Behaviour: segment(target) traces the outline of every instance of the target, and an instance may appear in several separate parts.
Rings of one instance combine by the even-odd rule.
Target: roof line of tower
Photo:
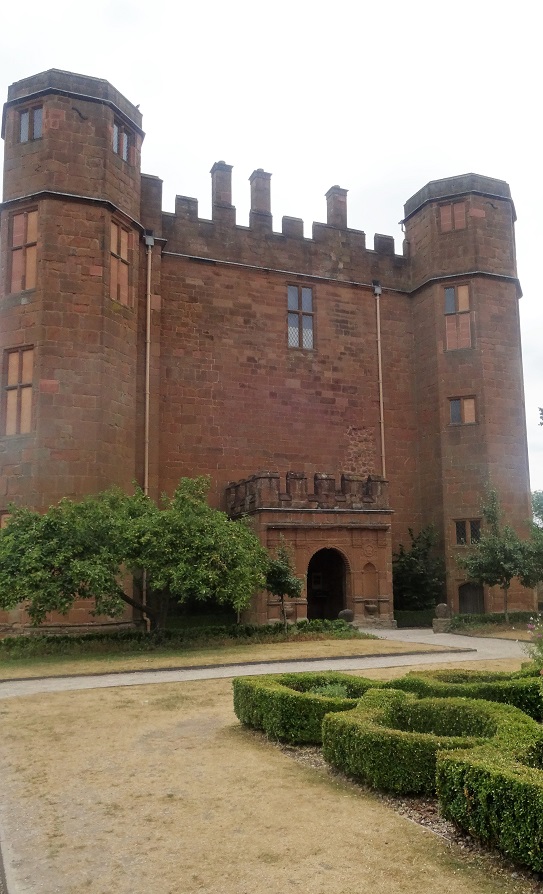
[[[115,103],[111,100],[105,97],[100,97],[56,87],[49,86],[15,98],[6,101],[3,107],[1,133],[1,137],[5,139],[5,124],[7,111],[10,107],[27,103],[45,96],[52,95],[64,96],[81,101],[92,102],[107,106],[112,109],[116,116],[129,125],[144,139],[145,133],[141,127],[135,122],[133,118],[124,111]]]

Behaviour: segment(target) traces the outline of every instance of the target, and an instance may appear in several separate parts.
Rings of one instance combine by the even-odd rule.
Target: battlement
[[[385,287],[398,291],[405,291],[408,281],[409,259],[403,254],[395,254],[394,236],[375,234],[373,248],[367,248],[365,231],[347,226],[347,190],[335,184],[326,193],[326,222],[313,222],[311,237],[305,237],[303,219],[283,215],[280,232],[274,231],[271,198],[271,174],[261,169],[254,170],[249,178],[251,199],[248,227],[236,224],[236,208],[232,200],[232,166],[221,160],[211,167],[212,215],[210,220],[198,217],[198,202],[196,198],[176,195],[175,213],[162,212],[160,190],[149,192],[150,201],[142,205],[143,226],[154,229],[155,235],[165,240],[164,255],[180,255],[264,269],[275,272],[341,281],[371,288],[372,279],[380,279]],[[147,190],[148,178],[142,177],[143,190]],[[160,232],[155,228],[158,220],[162,222]]]
[[[212,181],[212,218],[210,222],[226,228],[237,228],[240,233],[254,231],[260,236],[267,234],[318,243],[337,238],[337,231],[342,231],[342,238],[347,237],[354,251],[366,251],[366,233],[361,230],[349,228],[347,224],[347,190],[335,185],[328,190],[325,196],[327,205],[326,222],[313,222],[311,237],[304,237],[304,221],[297,217],[283,216],[281,222],[281,232],[274,231],[271,204],[271,174],[260,168],[253,171],[249,178],[251,199],[248,228],[236,225],[236,208],[232,201],[232,166],[222,160],[215,163],[210,170]],[[209,225],[209,220],[198,217],[198,200],[192,197],[177,195],[175,202],[175,217],[187,223]],[[395,255],[394,237],[375,233],[373,251],[388,256]]]
[[[379,476],[362,477],[344,473],[340,477],[340,488],[336,489],[336,476],[324,473],[316,473],[313,477],[313,492],[308,492],[308,478],[304,473],[291,471],[286,474],[286,489],[281,491],[281,477],[278,472],[260,471],[250,478],[229,484],[226,490],[227,513],[232,517],[236,518],[262,509],[333,510],[361,511],[376,510],[384,511],[389,509],[388,494],[388,481]]]

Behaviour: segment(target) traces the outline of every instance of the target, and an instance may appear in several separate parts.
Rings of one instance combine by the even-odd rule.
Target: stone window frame
[[[468,349],[473,347],[471,320],[471,313],[472,307],[471,292],[469,283],[460,283],[452,285],[444,285],[443,290],[443,302],[445,321],[445,351]]]
[[[481,518],[463,518],[454,520],[455,530],[455,538],[456,546],[465,547],[470,546],[479,542],[481,537]]]
[[[38,231],[38,207],[33,207],[15,211],[10,215],[9,224],[9,234],[10,256],[8,294],[12,294],[35,289],[37,281],[37,253]],[[21,226],[16,222],[21,218]]]
[[[462,396],[449,398],[449,423],[452,426],[465,425],[472,425],[477,424],[477,409],[476,398],[473,394],[466,396]]]
[[[4,363],[3,376],[4,380],[3,395],[3,413],[2,434],[6,436],[29,435],[32,430],[32,412],[34,361],[34,346],[25,345],[20,347],[5,349],[4,354]]]
[[[467,208],[465,199],[458,201],[445,203],[438,205],[439,221],[439,229],[441,234],[467,229]]]
[[[120,159],[128,164],[134,164],[133,154],[135,143],[135,136],[133,131],[118,119],[114,119],[112,137],[112,147],[113,153],[119,157]]]
[[[132,231],[118,219],[114,218],[110,222],[110,298],[126,307],[132,307],[131,270]]]
[[[23,107],[18,110],[18,142],[24,144],[41,139],[43,135],[43,104],[34,104],[32,105]]]
[[[308,351],[314,350],[315,342],[315,291],[313,287],[304,283],[288,283],[287,288],[287,344],[290,349]]]

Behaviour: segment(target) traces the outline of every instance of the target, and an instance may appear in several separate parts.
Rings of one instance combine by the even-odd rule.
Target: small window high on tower
[[[42,106],[35,106],[30,108],[24,109],[19,113],[19,142],[24,143],[42,138],[43,128],[43,110]]]
[[[124,125],[117,121],[113,125],[113,142],[112,144],[113,152],[121,157],[124,161],[129,162],[131,161],[131,153],[130,151],[134,143],[133,134]]]

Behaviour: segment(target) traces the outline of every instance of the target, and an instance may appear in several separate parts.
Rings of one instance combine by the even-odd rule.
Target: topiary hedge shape
[[[443,752],[438,755],[436,771],[436,786],[442,814],[471,835],[537,872],[543,872],[543,732],[541,726],[515,709],[509,709],[511,713],[500,724],[496,735],[484,746],[455,754]]]
[[[460,671],[434,671],[410,673],[399,679],[383,684],[384,689],[391,687],[415,694],[419,698],[439,698],[462,697],[472,699],[480,699],[512,705],[523,711],[537,721],[543,720],[543,681],[541,676],[527,676],[526,670],[513,674],[492,673],[462,670]]]
[[[233,679],[234,709],[237,717],[244,725],[263,730],[269,737],[293,744],[320,744],[322,740],[322,720],[327,713],[355,709],[359,699],[369,688],[379,686],[379,682],[336,672],[319,673],[291,673],[253,677],[242,677]],[[315,694],[309,690],[319,687],[325,687],[332,684],[343,685],[348,695],[344,698]]]
[[[477,700],[459,699],[416,699],[414,695],[397,690],[367,692],[353,712],[329,714],[323,721],[323,755],[328,762],[348,775],[379,789],[398,793],[429,794],[436,792],[436,762],[439,751],[472,748],[495,736],[504,714],[516,709]]]
[[[324,743],[324,755],[329,762],[346,773],[373,786],[400,793],[430,793],[437,789],[442,814],[473,836],[503,851],[506,855],[538,872],[543,872],[543,727],[532,718],[542,716],[541,679],[538,668],[526,667],[513,675],[472,671],[438,671],[418,673],[385,683],[338,673],[286,674],[234,680],[234,701],[237,717],[245,724],[264,730],[268,735],[293,743]],[[330,685],[345,687],[346,698],[315,694],[311,690],[319,687],[325,692]]]

